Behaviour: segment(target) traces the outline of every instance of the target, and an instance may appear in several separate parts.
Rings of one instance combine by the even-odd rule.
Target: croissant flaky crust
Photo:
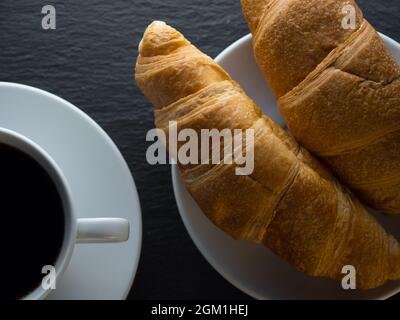
[[[253,42],[255,57],[279,102],[281,112],[295,138],[310,151],[319,157],[349,186],[367,203],[373,207],[387,213],[400,213],[400,69],[379,36],[363,17],[361,11],[354,1],[346,0],[241,0],[244,13],[253,34]],[[350,6],[355,10],[354,28],[343,28],[344,6]]]
[[[217,226],[236,239],[245,239],[264,244],[278,255],[309,275],[341,279],[342,266],[353,265],[357,272],[357,284],[359,288],[374,288],[389,280],[400,279],[400,247],[398,242],[384,230],[354,197],[344,191],[324,167],[274,122],[262,114],[255,104],[228,75],[221,67],[191,44],[176,30],[162,22],[154,22],[148,27],[140,44],[135,77],[137,85],[154,105],[156,126],[168,133],[168,121],[177,121],[178,130],[191,128],[197,131],[201,129],[254,129],[254,172],[248,176],[235,175],[235,164],[225,164],[222,160],[219,164],[180,165],[180,171],[188,190],[210,220]]]

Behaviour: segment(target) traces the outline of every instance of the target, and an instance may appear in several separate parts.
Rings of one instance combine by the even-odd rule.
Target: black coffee
[[[46,171],[32,158],[26,154],[10,146],[0,144],[0,219],[1,223],[0,234],[0,277],[0,299],[18,299],[22,298],[41,285],[43,277],[42,268],[46,265],[54,265],[62,247],[64,232],[64,218],[62,201],[54,183]]]

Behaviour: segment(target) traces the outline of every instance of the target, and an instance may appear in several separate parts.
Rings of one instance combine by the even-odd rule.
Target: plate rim
[[[138,191],[131,171],[125,159],[116,144],[100,125],[86,113],[68,101],[52,93],[39,88],[24,84],[4,81],[0,81],[0,88],[8,88],[29,91],[34,94],[47,97],[75,114],[84,121],[96,131],[114,154],[119,160],[120,166],[128,178],[130,186],[133,192],[132,197],[136,207],[137,217],[137,224],[135,232],[138,238],[137,247],[137,253],[129,279],[127,282],[127,287],[121,295],[121,300],[125,300],[130,292],[137,274],[142,252],[143,238],[143,224],[141,204]],[[132,226],[130,226],[130,231],[132,234]]]
[[[179,213],[185,227],[190,237],[197,248],[205,259],[214,269],[218,274],[235,287],[251,297],[258,300],[274,300],[270,298],[263,297],[240,284],[239,281],[228,275],[215,259],[211,257],[207,250],[202,245],[200,240],[194,235],[193,228],[190,224],[187,218],[184,210],[181,196],[178,190],[179,178],[179,172],[176,164],[171,164],[171,173],[174,195]],[[253,37],[250,32],[232,43],[220,52],[214,60],[216,63],[220,64],[223,59],[232,51],[251,42]],[[382,33],[378,32],[379,35],[384,41],[400,51],[400,43]],[[400,292],[400,283],[398,288],[391,291],[376,298],[376,300],[386,300]]]

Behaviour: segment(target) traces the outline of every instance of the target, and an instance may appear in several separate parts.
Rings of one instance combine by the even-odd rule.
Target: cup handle
[[[129,239],[130,225],[128,220],[120,218],[83,218],[77,220],[77,236],[76,243],[103,243],[124,242]]]

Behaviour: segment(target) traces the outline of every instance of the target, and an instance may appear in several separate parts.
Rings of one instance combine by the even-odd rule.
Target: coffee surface
[[[42,268],[47,265],[54,265],[61,250],[64,234],[64,216],[61,198],[54,183],[48,174],[37,161],[26,154],[10,146],[0,144],[0,206],[1,220],[0,245],[1,251],[0,268],[1,282],[0,299],[19,299],[25,296],[41,285],[43,277],[47,275],[42,273]]]

